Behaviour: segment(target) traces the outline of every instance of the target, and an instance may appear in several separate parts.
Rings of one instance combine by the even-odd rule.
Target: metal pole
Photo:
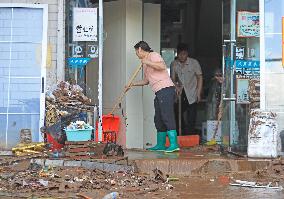
[[[98,91],[99,109],[99,114],[98,133],[98,141],[102,141],[102,110],[103,105],[102,102],[102,90],[103,92],[102,85],[102,77],[103,68],[102,70],[103,54],[103,0],[99,0],[99,74],[98,87]]]
[[[235,68],[231,66],[233,65],[235,64],[234,57],[235,57],[234,54],[235,53],[234,48],[235,43],[234,42],[230,42],[231,49],[230,62],[230,97],[231,99],[235,98],[234,89],[234,74]],[[233,145],[235,140],[233,140],[233,139],[235,132],[236,121],[235,116],[235,102],[233,99],[230,103],[230,146],[232,146]],[[236,32],[236,0],[231,0],[231,36],[230,40],[233,41],[237,40],[236,39],[235,30]]]

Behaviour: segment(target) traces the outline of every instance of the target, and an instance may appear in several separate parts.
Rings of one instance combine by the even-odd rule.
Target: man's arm
[[[176,81],[176,76],[175,67],[176,67],[173,61],[170,66],[170,72],[171,78],[174,84]]]
[[[203,80],[202,73],[201,75],[197,75],[197,102],[200,102],[201,100],[201,96],[203,84]]]
[[[180,82],[177,76],[176,69],[177,66],[176,66],[175,62],[172,62],[171,65],[171,78],[175,86],[177,95],[180,95],[182,92],[183,87],[182,86],[180,83]]]

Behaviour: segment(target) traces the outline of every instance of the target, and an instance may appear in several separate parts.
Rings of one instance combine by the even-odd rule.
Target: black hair
[[[178,54],[183,51],[189,52],[188,45],[185,43],[180,43],[179,45],[178,43],[177,50],[177,54]]]
[[[147,43],[144,41],[140,41],[136,44],[135,44],[134,48],[137,49],[139,49],[139,47],[143,50],[147,52],[153,52],[153,51],[148,44],[149,43]]]

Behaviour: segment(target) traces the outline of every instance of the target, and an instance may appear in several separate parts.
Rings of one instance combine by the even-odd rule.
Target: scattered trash
[[[167,190],[169,190],[174,188],[171,184],[167,184],[166,189]]]
[[[73,193],[79,198],[90,199],[94,199],[84,194],[91,190],[99,190],[103,192],[111,190],[113,191],[118,190],[120,191],[111,193],[105,196],[105,198],[116,198],[120,195],[126,196],[132,198],[133,195],[143,195],[151,192],[155,192],[161,190],[170,190],[174,187],[168,183],[164,183],[165,178],[162,172],[158,170],[156,170],[157,175],[156,180],[148,175],[140,175],[129,171],[111,172],[103,171],[99,169],[90,169],[82,167],[48,166],[42,166],[34,162],[36,161],[29,161],[26,169],[20,171],[10,170],[1,170],[0,179],[0,184],[1,190],[5,190],[9,193],[15,193],[24,195],[26,193],[32,191],[35,197],[42,196],[49,196],[47,197],[56,196],[62,194]],[[19,163],[16,165],[12,165],[13,168],[23,165]],[[176,180],[178,179],[167,176],[171,180]],[[57,160],[49,160],[52,161],[59,161]]]
[[[91,197],[84,195],[86,194],[79,193],[75,195],[78,196],[84,199],[93,199]]]
[[[166,183],[169,183],[171,181],[179,181],[179,178],[171,177],[168,176],[170,175],[166,175],[167,179],[166,178]]]
[[[103,151],[103,154],[107,156],[119,156],[123,157],[124,156],[124,152],[122,146],[116,144],[111,142],[110,142],[106,144]]]
[[[48,181],[42,180],[44,179],[39,179],[39,181],[38,182],[45,187],[49,186],[48,185]]]
[[[264,188],[268,189],[281,190],[279,191],[283,190],[283,187],[281,186],[272,186],[272,182],[270,182],[266,185],[260,183],[247,181],[237,180],[236,179],[234,183],[230,183],[231,186],[247,187],[250,188]]]
[[[200,157],[204,157],[204,155],[200,155],[197,154],[193,156]]]
[[[104,196],[102,199],[117,199],[119,195],[119,193],[117,192],[114,192],[110,193]]]
[[[93,129],[93,127],[83,121],[75,121],[77,122],[72,122],[65,128],[69,130],[85,129]]]
[[[12,156],[13,154],[13,152],[11,151],[0,151],[0,156]]]
[[[137,193],[139,195],[145,195],[147,193],[155,192],[159,190],[159,187],[155,187],[151,188],[146,188],[143,190]],[[166,189],[168,190],[167,187]]]
[[[4,180],[8,180],[13,177],[14,177],[14,174],[12,173],[3,173],[0,175],[0,179]]]
[[[165,179],[164,175],[162,171],[156,168],[156,169],[153,170],[154,175],[154,179],[158,181],[166,182],[166,177]]]
[[[22,186],[28,186],[28,184],[24,179],[22,182]]]
[[[230,182],[230,178],[227,176],[219,176],[218,179],[219,182],[224,185],[228,185]]]
[[[115,185],[116,184],[115,180],[111,180],[110,183],[111,185]]]
[[[58,158],[65,157],[65,153],[61,150],[59,150],[55,149],[50,155],[51,158]]]

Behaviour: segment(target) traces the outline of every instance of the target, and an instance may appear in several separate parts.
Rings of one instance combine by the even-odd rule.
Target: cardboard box
[[[202,140],[204,141],[208,141],[212,140],[214,133],[216,128],[217,122],[216,120],[208,120],[207,122],[203,122],[202,125]],[[222,140],[222,127],[221,123],[222,123],[220,120],[219,125],[215,138],[216,142],[221,142]]]

